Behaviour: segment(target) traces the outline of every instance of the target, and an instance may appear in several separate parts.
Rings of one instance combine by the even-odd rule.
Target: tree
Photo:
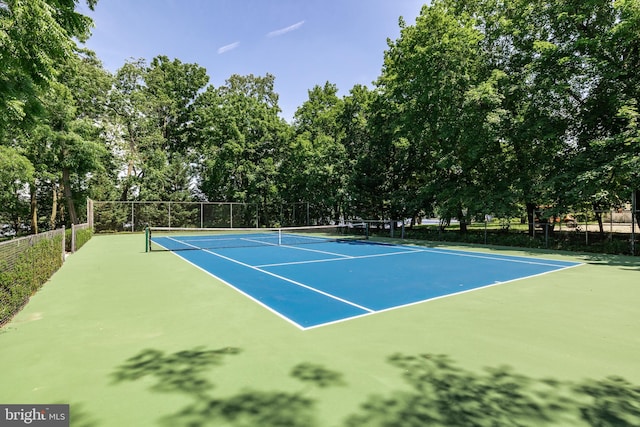
[[[43,110],[39,96],[57,76],[58,64],[73,53],[75,46],[74,38],[83,42],[88,37],[92,21],[87,17],[75,11],[77,0],[0,0],[0,111],[4,111],[0,118],[0,136],[4,133],[9,125],[18,125],[26,119],[31,119]],[[92,10],[98,0],[87,0],[87,4]]]
[[[191,183],[194,173],[189,166],[195,155],[196,133],[190,127],[197,97],[208,81],[205,69],[195,64],[182,63],[178,58],[171,61],[165,56],[157,56],[148,67],[143,59],[126,63],[116,72],[114,88],[111,93],[109,106],[114,122],[112,132],[115,143],[122,153],[121,158],[124,176],[120,183],[120,200],[127,200],[133,197],[142,200],[191,200],[193,195]]]
[[[233,75],[219,88],[210,87],[195,101],[193,120],[198,142],[202,148],[202,154],[199,162],[199,189],[208,200],[250,203],[260,207],[261,217],[260,224],[268,224],[275,213],[275,202],[279,199],[277,182],[288,130],[286,123],[279,117],[278,96],[274,89],[274,76],[268,74],[263,77],[250,75],[246,76]]]
[[[316,86],[308,91],[309,99],[302,104],[294,114],[294,124],[295,136],[290,145],[283,169],[285,188],[283,192],[287,201],[293,203],[307,202],[313,207],[316,217],[325,222],[338,220],[343,212],[347,182],[347,166],[349,162],[345,148],[342,143],[343,131],[338,121],[343,109],[343,101],[337,96],[338,88],[327,81],[324,86]]]
[[[75,102],[70,88],[59,83],[54,83],[45,102],[46,113],[39,122],[30,136],[35,143],[32,149],[32,156],[42,156],[48,161],[43,165],[54,180],[54,191],[57,191],[57,184],[61,185],[66,202],[69,216],[69,221],[73,224],[77,224],[79,219],[76,207],[77,200],[74,193],[74,187],[79,188],[83,187],[88,174],[99,169],[101,165],[100,161],[106,152],[105,148],[100,138],[99,130],[93,121],[78,114]],[[55,219],[55,208],[51,215]],[[53,226],[56,220],[52,220]]]
[[[161,55],[153,59],[144,77],[145,87],[145,93],[150,99],[152,103],[150,111],[161,133],[163,141],[163,149],[168,153],[170,158],[174,154],[185,155],[192,147],[187,137],[187,132],[193,108],[193,103],[200,91],[205,88],[209,79],[204,68],[196,64],[183,63],[177,59],[170,61],[168,57]]]
[[[18,152],[15,148],[0,145],[0,205],[3,209],[0,213],[0,220],[5,221],[11,221],[16,232],[24,220],[28,210],[28,204],[25,200],[24,193],[29,184],[33,184],[34,172],[34,168],[27,158]]]
[[[500,154],[498,140],[490,119],[497,120],[500,115],[501,98],[495,87],[502,76],[498,73],[492,73],[480,48],[482,34],[476,27],[477,21],[467,14],[459,14],[443,0],[424,7],[414,26],[407,26],[401,21],[401,37],[390,44],[385,56],[383,72],[378,84],[387,100],[385,110],[393,124],[387,133],[388,154],[393,160],[389,171],[391,211],[394,216],[414,215],[421,210],[431,210],[427,204],[433,200],[442,218],[459,217],[464,232],[466,211],[484,211],[483,201],[478,198],[481,183],[486,184],[484,163],[498,160]]]
[[[550,14],[551,27],[557,35],[554,47],[565,68],[569,68],[572,78],[566,89],[575,101],[577,110],[574,131],[576,142],[571,154],[572,163],[568,173],[573,176],[573,188],[566,191],[577,206],[592,207],[603,233],[601,210],[620,205],[628,200],[632,191],[637,188],[637,169],[630,165],[637,164],[638,155],[637,144],[634,148],[632,133],[637,132],[636,108],[640,89],[640,79],[634,71],[640,64],[640,1],[630,0],[617,2],[570,2],[562,5],[554,4]]]
[[[372,136],[369,123],[372,115],[372,106],[376,99],[376,93],[361,85],[356,85],[350,90],[349,95],[343,98],[343,108],[337,119],[337,124],[342,130],[342,138],[341,142],[345,151],[345,173],[344,206],[345,216],[349,218],[371,218],[369,198],[372,193],[359,184],[369,176],[367,169],[363,164],[366,160]]]

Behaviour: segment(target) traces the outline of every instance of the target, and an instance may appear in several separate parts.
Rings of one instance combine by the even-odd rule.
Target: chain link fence
[[[532,223],[526,216],[507,218],[499,218],[488,215],[461,223],[457,219],[427,218],[392,220],[361,220],[368,225],[369,233],[373,236],[397,239],[408,239],[511,246],[631,255],[637,255],[640,251],[637,219],[640,212],[635,213],[630,209],[611,209],[602,211],[578,212],[560,215],[549,214],[543,210],[536,211]]]

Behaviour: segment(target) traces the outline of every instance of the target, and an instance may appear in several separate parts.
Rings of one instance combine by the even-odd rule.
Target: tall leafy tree
[[[344,201],[344,208],[345,216],[352,218],[363,217],[374,218],[370,212],[368,200],[372,194],[363,183],[370,176],[374,176],[373,171],[369,171],[365,164],[369,150],[372,133],[370,129],[370,122],[372,114],[372,106],[376,99],[376,93],[361,85],[356,85],[350,90],[349,94],[343,98],[343,108],[337,119],[337,124],[342,130],[341,134],[342,138],[341,142],[345,149],[344,172],[345,176]]]
[[[327,81],[323,86],[316,86],[308,91],[308,99],[299,107],[294,116],[295,138],[291,141],[287,158],[283,168],[285,176],[287,199],[292,202],[309,202],[315,210],[315,216],[325,221],[338,220],[343,212],[347,182],[347,168],[349,161],[343,142],[343,129],[338,122],[343,110],[343,101],[337,96],[338,88]]]
[[[572,76],[566,88],[576,105],[576,114],[574,124],[575,146],[572,152],[572,162],[569,172],[573,177],[573,187],[566,190],[576,207],[587,206],[593,209],[603,231],[601,211],[629,200],[631,192],[638,189],[637,169],[627,167],[639,158],[637,146],[629,145],[629,134],[636,127],[635,116],[640,88],[640,79],[634,71],[640,64],[640,1],[630,0],[617,2],[571,2],[550,5],[550,25],[555,37],[552,47],[553,59],[562,65]]]
[[[16,148],[0,145],[0,206],[2,206],[0,213],[0,221],[13,223],[14,229],[18,229],[19,225],[23,223],[28,213],[28,205],[20,194],[28,184],[33,184],[34,176],[34,168],[29,159],[22,155]]]
[[[42,108],[39,96],[56,77],[58,70],[58,65],[73,53],[76,40],[84,41],[88,37],[92,22],[89,18],[75,11],[77,0],[1,0],[0,5],[0,112],[0,136],[4,133],[8,125],[18,125],[24,120],[35,116]],[[87,4],[92,10],[98,0],[87,0]]]
[[[114,122],[112,130],[115,142],[120,149],[123,172],[120,199],[163,200],[176,200],[184,201],[192,199],[192,180],[194,173],[190,165],[194,158],[197,141],[194,132],[190,130],[195,102],[199,92],[204,88],[208,81],[205,69],[195,64],[182,63],[179,59],[169,60],[165,55],[154,58],[149,66],[142,60],[128,62],[117,71],[109,104]]]
[[[29,186],[32,231],[37,232],[39,226],[54,227],[62,223],[77,223],[89,192],[89,178],[104,170],[102,164],[107,152],[104,146],[103,130],[106,94],[112,84],[107,74],[92,52],[80,51],[69,57],[60,65],[57,80],[50,83],[48,89],[39,96],[43,111],[34,121],[33,125],[14,132],[11,141],[29,160],[34,170],[34,177]],[[47,219],[40,215],[47,213]]]
[[[414,215],[420,208],[428,210],[427,202],[434,201],[442,218],[459,217],[464,230],[466,216],[471,209],[482,211],[484,201],[477,198],[481,184],[488,183],[482,177],[485,172],[483,161],[495,161],[495,146],[498,140],[489,123],[489,116],[496,120],[501,101],[495,87],[501,75],[491,73],[480,46],[482,34],[477,28],[477,21],[467,14],[458,13],[445,2],[437,1],[430,6],[425,6],[413,27],[402,24],[401,37],[391,44],[385,55],[384,69],[378,83],[386,98],[394,127],[387,132],[389,153],[394,160],[389,171],[392,213],[396,215]],[[422,194],[417,198],[424,206],[416,206],[414,194]]]
[[[151,111],[162,136],[163,142],[163,148],[170,156],[174,154],[186,154],[192,147],[187,137],[187,132],[190,121],[190,117],[193,112],[193,104],[199,92],[205,88],[209,79],[204,68],[196,64],[183,63],[178,59],[171,60],[162,54],[152,60],[144,78],[146,95],[152,100]]]
[[[245,76],[233,75],[221,86],[217,88],[209,87],[196,101],[194,113],[194,126],[197,130],[199,143],[202,147],[199,176],[200,182],[200,189],[206,199],[213,201],[224,201],[250,203],[260,206],[262,224],[270,223],[274,214],[274,202],[279,200],[278,176],[286,141],[288,137],[288,125],[279,117],[278,96],[274,89],[275,76],[268,74],[264,77],[251,75]]]

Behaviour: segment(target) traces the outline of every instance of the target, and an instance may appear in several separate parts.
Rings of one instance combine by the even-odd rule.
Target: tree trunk
[[[593,207],[595,216],[598,223],[599,228],[599,232],[601,235],[604,234],[604,229],[602,219],[602,213],[598,206],[594,204]]]
[[[637,212],[640,208],[640,190],[636,190],[635,193],[635,206],[632,206],[632,210],[635,209],[636,211],[635,213],[634,211],[632,217],[634,217],[639,228],[640,226],[640,212]]]
[[[466,218],[462,210],[462,208],[458,208],[458,216],[460,227],[460,233],[462,234],[466,234],[467,232],[467,225]]]
[[[52,187],[52,202],[51,213],[49,222],[50,226],[50,229],[55,229],[57,212],[58,206],[57,207],[58,197],[58,193],[56,184],[54,183]]]
[[[38,223],[37,218],[38,220],[37,209],[37,189],[34,183],[29,185],[30,195],[31,221],[31,230],[32,234],[38,234]]]
[[[68,207],[70,220],[72,224],[78,224],[77,216],[73,200],[73,196],[71,188],[70,177],[70,170],[66,166],[63,170],[63,186],[65,197],[67,201],[67,205]]]
[[[120,200],[123,201],[127,201],[129,188],[127,184],[128,183],[123,183],[123,190],[121,194]]]

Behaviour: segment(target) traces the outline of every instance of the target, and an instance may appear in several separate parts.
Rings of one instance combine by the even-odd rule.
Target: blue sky
[[[398,18],[402,15],[408,24],[413,24],[425,0],[100,0],[92,13],[84,6],[80,10],[94,20],[95,27],[86,47],[96,52],[106,68],[114,73],[129,58],[145,58],[148,62],[157,55],[165,55],[189,63],[196,63],[207,69],[211,85],[220,86],[232,74],[264,76],[267,72],[273,74],[283,117],[290,121],[296,109],[308,98],[308,90],[327,81],[337,85],[340,97],[346,95],[355,84],[370,85],[380,75],[387,38],[394,40],[399,36]]]

